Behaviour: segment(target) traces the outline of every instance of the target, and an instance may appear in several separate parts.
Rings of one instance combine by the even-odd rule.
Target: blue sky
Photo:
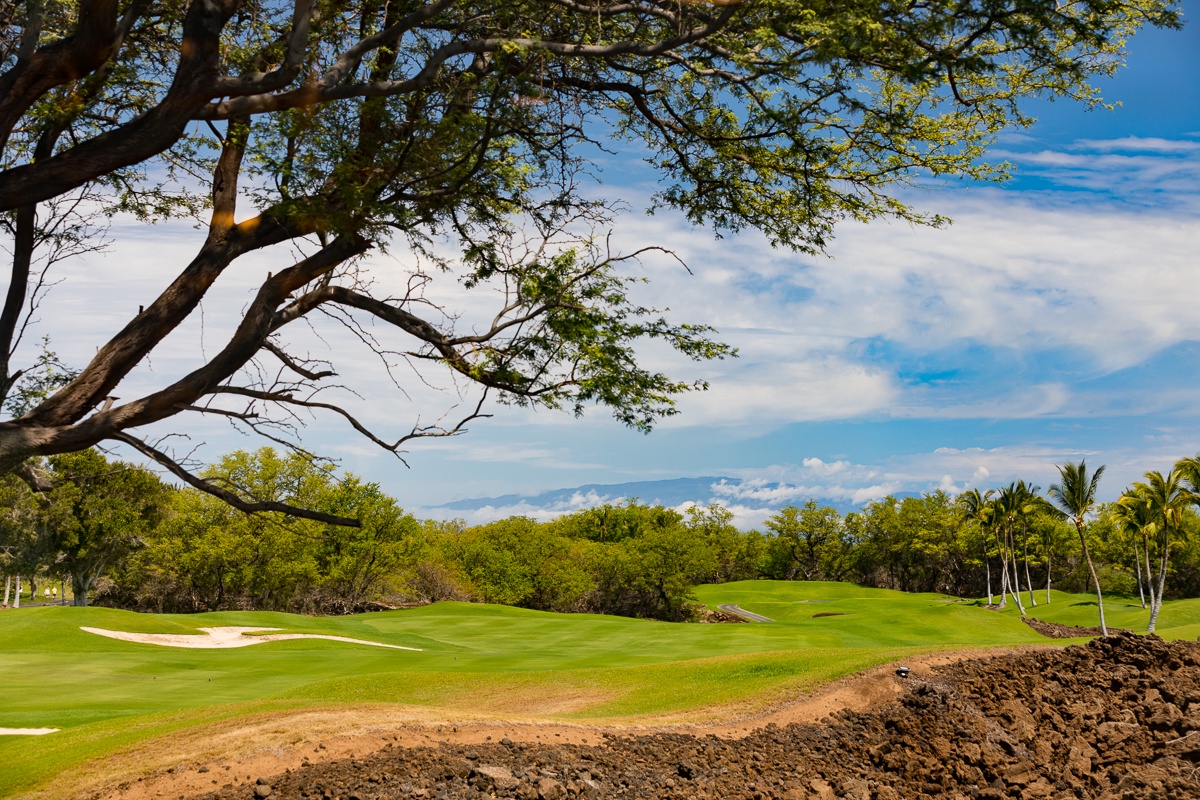
[[[683,254],[694,275],[665,260],[646,260],[647,301],[671,307],[678,319],[709,322],[742,353],[738,360],[699,365],[646,355],[682,378],[706,377],[713,388],[680,401],[681,414],[648,436],[625,430],[599,410],[583,417],[500,408],[460,438],[417,444],[407,454],[409,468],[327,420],[305,431],[306,444],[341,459],[344,467],[376,481],[417,514],[441,503],[472,497],[535,493],[560,487],[716,475],[787,488],[845,504],[896,492],[995,486],[1021,477],[1046,487],[1056,476],[1054,464],[1081,458],[1110,468],[1101,492],[1109,499],[1148,469],[1165,469],[1177,457],[1200,450],[1200,28],[1190,24],[1181,32],[1145,31],[1131,42],[1127,70],[1101,87],[1106,98],[1124,104],[1115,110],[1086,111],[1070,103],[1042,103],[1033,109],[1039,124],[1004,138],[994,154],[1015,164],[1015,178],[1002,187],[950,184],[910,199],[923,208],[951,216],[956,223],[939,231],[885,223],[842,225],[826,259],[774,251],[756,234],[717,240],[669,215],[621,218],[617,231],[629,248],[663,241]],[[98,325],[117,325],[160,285],[151,268],[194,251],[196,233],[185,226],[117,230],[124,245],[75,269],[73,293],[55,296],[55,315],[91,313]],[[365,356],[347,362],[342,374],[366,387],[370,420],[401,433],[417,415],[428,421],[454,402],[454,386],[439,395],[416,386],[400,397],[380,379],[378,366]],[[216,424],[192,428],[202,458],[257,443]],[[59,354],[82,360],[95,336],[57,336]],[[91,312],[96,294],[115,284],[124,287],[108,318]],[[237,306],[257,277],[249,273],[225,288]],[[726,499],[745,524],[757,524],[762,511],[740,506],[736,492]],[[653,188],[636,182],[616,187],[635,204]],[[172,371],[170,349],[151,370]],[[217,324],[219,299],[213,298],[208,322]],[[187,344],[204,343],[204,331],[194,329]],[[144,265],[147,280],[129,280]]]

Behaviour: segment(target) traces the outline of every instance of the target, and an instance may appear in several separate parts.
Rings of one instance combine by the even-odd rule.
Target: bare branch
[[[107,438],[127,444],[165,468],[171,473],[193,488],[218,498],[237,510],[250,514],[273,512],[333,525],[358,528],[362,523],[358,520],[301,508],[274,501],[262,501],[246,500],[231,492],[191,473],[166,454],[139,438],[121,431]]]
[[[271,341],[266,340],[261,348],[273,355],[294,372],[306,379],[315,382],[327,377],[334,377],[337,373],[332,370],[323,370],[317,371],[309,370]]]
[[[330,411],[342,417],[359,433],[383,449],[396,453],[405,442],[418,438],[444,437],[458,435],[467,423],[477,418],[487,418],[492,415],[481,413],[486,397],[485,391],[474,411],[461,420],[453,427],[448,429],[436,424],[428,426],[415,426],[410,433],[391,443],[382,439],[346,410],[335,404],[298,398],[286,393],[267,391],[231,386],[222,386],[213,393],[241,396],[259,400],[306,408]],[[221,412],[236,416],[248,417],[231,412]]]

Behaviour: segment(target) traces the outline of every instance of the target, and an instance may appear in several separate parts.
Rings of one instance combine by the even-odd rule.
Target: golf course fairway
[[[553,614],[500,606],[454,603],[343,617],[314,617],[262,612],[226,612],[192,615],[146,615],[101,608],[41,607],[0,611],[0,728],[59,728],[46,736],[0,736],[0,796],[9,797],[53,786],[57,776],[96,769],[106,759],[202,726],[247,716],[314,708],[392,705],[424,708],[448,720],[483,715],[613,724],[716,720],[759,711],[852,672],[926,652],[1052,642],[1022,623],[1014,605],[997,613],[976,600],[868,589],[842,583],[754,581],[697,587],[697,598],[711,608],[730,603],[771,618],[774,623],[678,624],[606,616]],[[276,641],[233,649],[186,649],[118,640],[82,631],[82,626],[134,633],[188,634],[225,625],[344,637],[417,649],[401,650],[319,639]],[[1054,592],[1048,606],[1042,591],[1030,616],[1071,625],[1096,625],[1095,597]],[[1166,603],[1157,632],[1165,638],[1196,638],[1200,633],[1200,599]],[[1148,613],[1125,597],[1105,601],[1109,627],[1144,630]]]

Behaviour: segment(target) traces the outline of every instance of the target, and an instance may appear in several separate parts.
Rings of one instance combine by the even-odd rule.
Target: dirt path
[[[111,760],[102,772],[76,777],[70,785],[58,784],[52,794],[28,795],[32,798],[65,797],[113,800],[159,800],[213,791],[227,784],[243,786],[311,764],[368,756],[386,747],[429,747],[444,743],[451,745],[480,745],[502,741],[539,745],[597,745],[609,734],[640,735],[667,733],[700,736],[710,734],[735,741],[767,726],[817,722],[843,710],[858,713],[892,702],[904,690],[904,681],[894,673],[899,662],[913,669],[909,681],[930,674],[933,668],[965,659],[1045,649],[1054,645],[1033,645],[1014,648],[975,649],[931,654],[883,665],[847,677],[758,714],[702,724],[632,724],[620,721],[601,724],[577,724],[548,719],[461,714],[448,718],[445,711],[413,706],[369,705],[265,714],[186,731],[165,742],[147,744]]]

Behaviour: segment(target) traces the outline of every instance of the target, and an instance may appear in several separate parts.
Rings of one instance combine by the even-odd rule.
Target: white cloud
[[[729,363],[705,376],[710,382],[709,391],[687,395],[679,400],[680,415],[664,423],[668,427],[689,426],[772,425],[800,420],[818,420],[839,419],[867,415],[887,408],[900,397],[894,379],[886,371],[837,358],[820,358],[803,361],[803,354],[798,353],[796,363],[750,362],[756,354],[749,351],[746,363]]]
[[[1149,137],[1130,136],[1116,139],[1101,140],[1093,139],[1082,139],[1075,142],[1072,149],[1102,152],[1145,152],[1159,154],[1183,154],[1200,153],[1200,142]]]

